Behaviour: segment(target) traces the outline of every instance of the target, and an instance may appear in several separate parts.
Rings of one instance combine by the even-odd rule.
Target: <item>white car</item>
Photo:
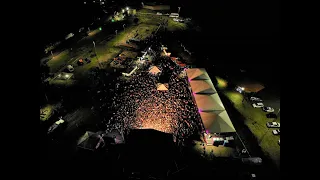
[[[263,101],[259,98],[257,97],[250,97],[251,102],[252,101],[256,101],[261,102]]]
[[[251,105],[255,108],[259,108],[264,107],[264,104],[260,102],[256,103],[254,103]]]
[[[158,12],[157,11],[156,15],[162,15],[162,13]]]
[[[280,129],[276,129],[278,130],[274,130],[271,132],[275,135],[280,135]]]
[[[74,71],[74,67],[72,65],[68,65],[67,68],[69,72],[73,72]]]
[[[274,109],[271,107],[266,107],[266,106],[262,108],[263,111],[268,112],[274,112]]]
[[[268,128],[280,128],[280,123],[276,122],[267,122],[267,124],[266,124]]]
[[[173,18],[173,21],[178,22],[184,22],[184,20],[183,19]]]

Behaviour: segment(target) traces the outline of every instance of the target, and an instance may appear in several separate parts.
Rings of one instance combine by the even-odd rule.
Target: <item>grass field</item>
[[[66,50],[62,52],[55,56],[50,60],[47,63],[47,64],[50,68],[51,73],[52,72],[56,72],[57,71],[67,64],[70,59],[70,54],[68,50]]]
[[[242,104],[243,95],[237,92],[228,90],[230,91],[223,91],[227,98],[233,103],[235,108],[245,117],[245,124],[250,130],[258,140],[259,145],[264,153],[272,159],[279,169],[280,163],[280,147],[278,141],[281,137],[272,134],[272,130],[277,129],[278,128],[267,128],[266,123],[274,120],[266,118],[266,113],[259,108],[253,108],[250,103],[244,101]],[[280,117],[275,121],[280,123]]]
[[[173,18],[169,18],[168,23],[168,27],[166,28],[170,31],[186,30],[187,29],[187,25],[184,23],[173,21]]]
[[[126,46],[126,41],[129,39],[134,37],[138,39],[143,40],[149,36],[158,28],[158,24],[163,20],[168,20],[168,30],[182,30],[186,28],[185,24],[173,21],[172,19],[167,16],[159,16],[154,14],[157,12],[149,10],[143,9],[137,12],[137,16],[139,19],[138,25],[127,26],[124,30],[118,30],[117,35],[98,30],[92,30],[88,37],[84,38],[73,45],[73,51],[68,50],[64,51],[57,55],[51,60],[47,63],[50,68],[51,72],[55,73],[63,69],[66,65],[70,64],[75,67],[74,76],[76,80],[85,76],[87,71],[94,67],[98,67],[100,62],[101,64],[108,65],[115,56],[119,54],[122,50],[123,46]],[[78,59],[87,57],[91,59],[91,63],[87,64],[86,62],[83,66],[78,66],[76,63]],[[96,46],[97,57],[92,57],[95,53],[93,42],[95,42]],[[54,84],[63,84],[63,81],[59,82]],[[142,14],[144,13],[153,13],[151,14]],[[136,33],[139,35],[135,37]],[[102,66],[103,69],[106,66]]]

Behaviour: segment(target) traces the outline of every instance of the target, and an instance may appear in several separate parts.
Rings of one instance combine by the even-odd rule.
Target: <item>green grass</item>
[[[280,146],[278,145],[278,141],[280,138],[280,136],[276,136],[272,134],[272,130],[277,129],[278,128],[267,128],[266,123],[272,121],[272,119],[269,119],[265,117],[266,113],[264,112],[259,108],[253,108],[250,103],[246,102],[242,103],[243,97],[243,95],[237,92],[231,91],[225,91],[224,93],[228,98],[232,103],[233,101],[234,106],[245,118],[245,122],[244,122],[257,139],[261,148],[264,153],[272,159],[277,166],[278,168],[280,165]],[[280,122],[280,116],[276,121],[276,122]]]
[[[40,116],[40,120],[43,121],[47,121],[52,115],[53,110],[53,106],[52,105],[48,105],[43,108],[41,109],[40,110],[40,115],[41,113],[42,111],[44,115],[41,116],[41,115]]]
[[[220,89],[224,89],[228,86],[228,82],[225,80],[219,77],[216,77],[218,85],[217,83],[217,87]]]
[[[71,79],[67,79],[69,80],[54,80],[50,81],[50,84],[53,85],[63,86],[68,87],[74,85],[75,81]]]
[[[52,72],[55,72],[59,70],[63,66],[67,64],[70,59],[70,55],[68,50],[64,51],[57,55],[53,58],[47,62],[47,64],[50,68],[51,73]]]
[[[185,30],[187,29],[187,25],[184,23],[172,21],[174,20],[171,18],[169,18],[168,25],[167,29],[170,31]]]

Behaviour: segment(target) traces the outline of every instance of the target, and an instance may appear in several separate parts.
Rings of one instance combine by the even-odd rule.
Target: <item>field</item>
[[[74,79],[80,79],[86,76],[89,70],[96,67],[105,68],[110,68],[109,65],[113,58],[126,49],[132,49],[134,52],[137,47],[134,43],[127,44],[126,41],[132,38],[143,40],[150,36],[154,32],[158,29],[160,23],[163,22],[168,21],[167,30],[171,31],[182,30],[186,29],[186,24],[172,21],[172,19],[165,15],[161,16],[156,15],[156,12],[150,10],[142,9],[137,12],[138,24],[127,24],[124,29],[118,29],[117,33],[111,33],[104,29],[101,30],[97,29],[91,31],[88,36],[79,40],[75,41],[70,49],[67,49],[61,52],[55,52],[54,58],[50,59],[47,63],[51,73],[55,73],[65,71],[65,67],[70,64],[74,66],[75,69],[74,74]],[[77,61],[81,58],[89,58],[92,62],[81,66],[77,65]],[[65,82],[61,80],[53,83],[55,84],[62,84]],[[66,84],[74,84],[69,82]],[[163,28],[159,29],[163,31]],[[51,55],[47,56],[51,58]]]
[[[274,120],[266,118],[266,112],[262,111],[261,108],[253,108],[249,102],[243,100],[243,95],[235,91],[229,90],[223,90],[225,86],[226,82],[221,78],[217,78],[219,84],[218,86],[222,91],[225,96],[232,102],[234,106],[245,118],[244,124],[249,128],[258,141],[259,145],[266,156],[270,157],[279,169],[280,163],[280,147],[278,141],[281,137],[272,134],[272,130],[279,128],[267,128],[266,123]],[[280,116],[275,121],[280,123]]]

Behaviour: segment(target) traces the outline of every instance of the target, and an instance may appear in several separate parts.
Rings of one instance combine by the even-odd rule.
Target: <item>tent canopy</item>
[[[190,85],[193,92],[197,94],[212,94],[216,93],[216,91],[213,85],[210,80],[193,80],[195,81],[190,81]]]
[[[161,72],[157,66],[152,66],[150,70],[149,69],[149,73],[153,74],[157,74]]]
[[[162,91],[167,91],[168,89],[167,85],[168,87],[167,83],[166,85],[161,83],[158,83],[157,86],[157,90]]]
[[[193,68],[191,69],[187,69],[186,72],[187,70],[188,79],[191,80],[210,80],[210,78],[207,73],[205,69],[201,68]]]
[[[218,133],[235,132],[235,129],[230,119],[220,98],[212,82],[205,69],[199,68],[193,68],[185,70],[186,71],[193,95],[197,105],[202,121],[204,125],[205,129],[211,133]]]
[[[236,132],[236,131],[226,111],[224,110],[225,111],[209,112],[200,112],[200,115],[204,124],[205,129],[209,131],[211,133],[221,133],[232,132]]]
[[[216,98],[212,98],[214,97],[211,95],[209,95],[195,94],[194,97],[199,110],[202,111],[208,111],[221,110],[225,110],[224,106],[221,106],[222,102],[216,102]],[[216,95],[218,94],[214,94],[212,95]]]
[[[96,149],[98,142],[99,144],[100,139],[100,135],[97,134],[89,131],[85,131],[87,132],[81,137],[80,138],[77,143],[78,146],[83,148],[92,150]]]

